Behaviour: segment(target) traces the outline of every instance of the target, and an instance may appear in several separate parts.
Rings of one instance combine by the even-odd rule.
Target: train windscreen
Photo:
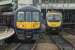
[[[25,21],[30,22],[38,22],[39,20],[39,13],[37,12],[26,12]]]
[[[32,19],[34,22],[38,22],[39,20],[39,13],[37,12],[33,12],[32,15],[33,15]]]
[[[17,21],[22,22],[24,21],[29,22],[38,22],[39,20],[39,12],[18,12],[17,19]]]
[[[25,17],[25,21],[31,21],[32,15],[31,17],[31,12],[26,12]]]
[[[61,16],[57,15],[49,15],[47,18],[48,21],[57,21],[55,22],[61,21]]]
[[[18,12],[17,19],[17,21],[21,22],[24,21],[24,12]]]

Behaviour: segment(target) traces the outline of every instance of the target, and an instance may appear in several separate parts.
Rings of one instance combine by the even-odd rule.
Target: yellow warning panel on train
[[[47,22],[49,27],[60,27],[61,26],[61,22]]]
[[[36,29],[40,28],[40,22],[16,22],[16,27],[22,29]]]

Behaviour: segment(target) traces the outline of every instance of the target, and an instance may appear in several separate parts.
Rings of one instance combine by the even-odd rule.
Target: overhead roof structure
[[[41,11],[39,9],[34,6],[31,5],[27,5],[21,8],[18,8],[17,11]]]
[[[18,0],[18,4],[33,4],[33,0]]]
[[[39,3],[36,4],[42,8],[40,9],[75,9],[75,0],[39,0]],[[36,0],[36,1],[37,1],[38,0]]]

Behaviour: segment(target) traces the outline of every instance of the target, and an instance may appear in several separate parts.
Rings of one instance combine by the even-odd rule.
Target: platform
[[[10,28],[0,28],[0,40],[3,40],[10,37],[14,34],[14,29]]]

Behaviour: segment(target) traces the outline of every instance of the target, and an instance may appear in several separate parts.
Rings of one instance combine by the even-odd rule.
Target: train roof
[[[50,12],[50,10],[47,14],[47,15],[51,15],[55,14],[58,15],[62,15],[62,13],[58,12]]]
[[[40,10],[38,8],[31,5],[28,5],[21,8],[18,8],[17,11],[36,11],[40,12]]]

